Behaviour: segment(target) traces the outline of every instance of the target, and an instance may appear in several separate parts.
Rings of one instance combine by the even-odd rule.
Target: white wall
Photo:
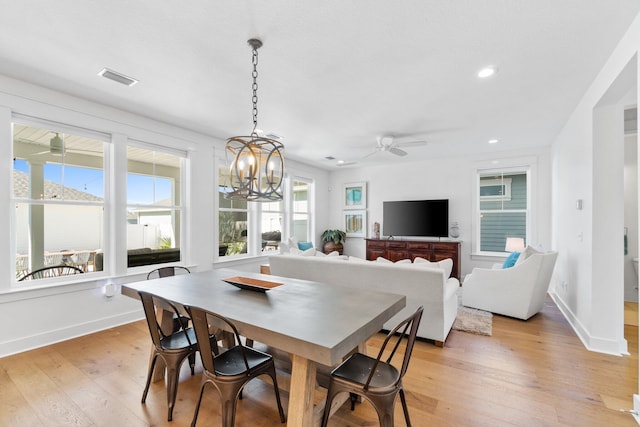
[[[490,164],[494,161],[507,161],[511,159],[527,157],[535,159],[537,165],[533,183],[536,187],[538,197],[532,201],[533,209],[532,214],[536,219],[536,227],[532,239],[532,243],[551,249],[550,219],[551,215],[551,198],[550,149],[545,148],[535,150],[514,152],[506,151],[496,152],[493,157],[481,156],[468,156],[452,158],[444,158],[421,162],[394,164],[390,161],[390,165],[353,169],[345,168],[331,174],[330,190],[330,227],[344,229],[342,213],[342,188],[345,183],[366,181],[368,185],[367,203],[368,207],[368,236],[372,236],[372,224],[378,221],[382,226],[382,201],[393,200],[442,199],[449,199],[449,223],[458,222],[462,241],[461,268],[462,277],[476,267],[487,267],[498,260],[494,258],[472,256],[471,252],[473,204],[472,200],[475,189],[475,173],[479,165]],[[345,254],[365,258],[365,241],[361,238],[348,238],[345,245]]]
[[[627,254],[624,258],[624,301],[638,302],[638,277],[633,264],[633,259],[638,257],[638,161],[637,134],[625,136],[624,141],[625,146],[624,163],[624,222],[627,233]]]
[[[10,206],[11,195],[9,183],[12,179],[11,149],[12,145],[11,118],[13,112],[113,134],[115,157],[125,164],[127,137],[146,142],[188,151],[190,160],[187,172],[191,186],[187,189],[185,218],[188,225],[185,231],[185,239],[181,249],[185,264],[196,271],[224,267],[257,272],[260,264],[266,262],[266,257],[245,258],[214,263],[217,222],[214,181],[216,148],[223,152],[223,141],[181,128],[73,97],[6,77],[0,75],[0,176],[5,184],[0,186],[0,223],[10,228],[16,225]],[[11,239],[5,238],[0,246],[0,270],[4,276],[0,282],[0,323],[13,326],[4,329],[0,339],[0,357],[136,320],[144,317],[139,301],[118,294],[109,298],[104,295],[103,288],[106,283],[120,284],[145,278],[148,267],[126,269],[126,184],[125,173],[119,173],[108,185],[116,188],[113,204],[114,216],[104,219],[110,226],[105,248],[112,247],[116,255],[109,266],[104,267],[113,274],[109,277],[106,272],[92,274],[90,281],[78,276],[75,283],[41,288],[37,286],[19,292],[13,287]],[[312,202],[318,209],[314,222],[317,228],[327,223],[328,201],[328,172],[287,159],[287,172],[291,174],[313,179],[319,188]],[[314,233],[319,236],[320,232],[315,228]]]
[[[623,324],[623,293],[624,173],[623,108],[630,102],[637,102],[637,89],[638,71],[636,54],[640,45],[640,16],[634,22],[578,105],[553,144],[553,239],[559,253],[556,269],[556,285],[551,291],[555,300],[587,347],[591,349],[608,353],[621,354],[626,352]],[[583,210],[575,210],[575,202],[579,199],[583,200]]]

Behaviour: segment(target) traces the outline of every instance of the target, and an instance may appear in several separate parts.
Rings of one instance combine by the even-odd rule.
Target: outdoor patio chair
[[[55,266],[50,266],[38,269],[27,274],[17,281],[25,281],[30,280],[47,278],[79,274],[85,273],[81,269],[74,266],[64,265],[57,265]]]
[[[365,398],[372,404],[378,415],[380,427],[392,427],[394,423],[394,407],[396,398],[399,393],[407,426],[411,426],[402,380],[406,372],[410,359],[423,310],[422,305],[409,317],[403,321],[388,333],[376,359],[360,353],[355,353],[348,358],[331,372],[330,380],[322,422],[322,426],[326,427],[330,414],[332,402],[336,395],[346,391],[351,397],[351,409],[353,410],[358,396]],[[397,369],[391,362],[404,339],[409,331],[404,348],[404,353],[401,368]],[[383,354],[390,343],[394,344],[386,360],[382,361]]]
[[[217,389],[222,403],[221,411],[223,427],[234,427],[237,400],[241,397],[242,390],[249,381],[263,374],[269,375],[273,382],[281,423],[286,421],[280,398],[274,361],[271,355],[243,345],[237,329],[231,321],[220,315],[195,307],[186,307],[191,317],[197,336],[200,341],[200,354],[204,368],[199,399],[196,406],[191,426],[195,427],[204,392],[206,385],[212,385]],[[223,353],[216,354],[215,348],[210,348],[210,341],[205,338],[211,329],[222,329],[231,333],[234,340]]]
[[[73,264],[75,266],[83,270],[83,272],[87,272],[88,268],[88,262],[91,254],[88,250],[74,253],[70,256],[70,260]]]

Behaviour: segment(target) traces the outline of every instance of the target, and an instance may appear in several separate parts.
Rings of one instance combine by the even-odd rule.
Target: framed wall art
[[[357,183],[352,183],[344,184],[343,195],[343,209],[366,209],[366,182],[359,182]]]
[[[347,237],[365,237],[366,226],[366,210],[355,210],[351,211],[344,211],[344,219],[345,229]]]

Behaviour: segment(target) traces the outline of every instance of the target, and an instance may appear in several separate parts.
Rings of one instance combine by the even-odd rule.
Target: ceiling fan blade
[[[372,156],[377,153],[381,151],[382,150],[378,148],[376,149],[368,154],[367,154],[361,158],[365,159]]]
[[[394,147],[414,147],[427,145],[427,141],[423,140],[416,140],[414,141],[399,142],[395,144],[394,143]]]
[[[357,164],[357,161],[345,161],[347,162],[337,163],[336,166],[339,167],[343,167],[352,165]]]
[[[388,151],[395,155],[400,156],[406,156],[408,153],[405,151],[395,147],[390,147],[389,146]]]

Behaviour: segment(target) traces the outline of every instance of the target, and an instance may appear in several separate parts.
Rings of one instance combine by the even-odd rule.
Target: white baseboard
[[[0,357],[4,357],[74,338],[103,330],[142,319],[140,309],[110,317],[103,318],[55,330],[51,330],[34,335],[0,343]]]
[[[572,311],[555,292],[550,290],[549,294],[586,348],[591,351],[618,356],[628,355],[628,349],[627,342],[624,338],[620,341],[592,336]]]
[[[634,411],[632,414],[637,423],[640,425],[640,416],[637,414],[640,414],[640,395],[634,393],[633,398],[634,407]]]

